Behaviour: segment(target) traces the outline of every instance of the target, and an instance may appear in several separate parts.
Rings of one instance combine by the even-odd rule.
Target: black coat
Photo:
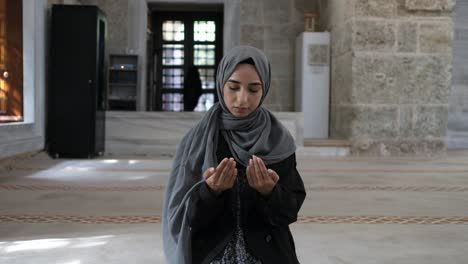
[[[273,170],[281,177],[271,193],[267,198],[245,183],[240,193],[241,203],[241,228],[243,229],[246,246],[251,253],[265,264],[284,263],[299,263],[296,255],[294,241],[288,225],[297,220],[297,215],[306,195],[303,182],[296,168],[295,153],[282,161],[266,167]],[[193,206],[189,208],[189,223],[192,234],[192,256],[193,264],[208,263],[216,257],[224,249],[231,238],[236,226],[236,218],[234,205],[237,198],[237,193],[234,188],[225,191],[217,197],[205,183],[192,193]],[[217,153],[218,162],[227,157],[233,157],[222,135],[220,135]],[[238,174],[236,184],[240,184],[242,181],[246,182],[245,167],[237,163]]]

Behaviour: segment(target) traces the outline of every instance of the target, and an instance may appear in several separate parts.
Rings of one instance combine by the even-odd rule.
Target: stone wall
[[[128,31],[129,27],[128,14],[128,0],[79,0],[80,4],[89,5],[96,5],[106,14],[108,26],[107,29],[107,46],[109,54],[124,54],[129,52],[128,47]]]
[[[240,25],[240,43],[243,45],[251,45],[265,51],[271,62],[272,70],[272,80],[270,92],[265,102],[265,106],[274,111],[294,111],[294,75],[295,41],[297,36],[304,31],[304,19],[303,13],[309,11],[313,11],[315,7],[314,1],[296,0],[259,0],[257,1],[241,0]]]
[[[350,139],[353,144],[352,152],[356,155],[404,156],[444,154],[446,149],[444,139],[447,126],[448,106],[451,78],[453,27],[451,12],[455,4],[453,0],[324,0],[320,4],[323,28],[331,31],[332,45],[331,134],[333,138]]]

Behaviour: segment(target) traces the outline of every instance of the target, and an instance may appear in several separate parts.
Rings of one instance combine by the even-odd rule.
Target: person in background
[[[202,94],[202,84],[199,72],[196,66],[191,65],[189,68],[185,76],[184,83],[184,88],[183,92],[184,96],[183,98],[184,104],[184,111],[193,111],[196,107],[198,103],[199,98]]]

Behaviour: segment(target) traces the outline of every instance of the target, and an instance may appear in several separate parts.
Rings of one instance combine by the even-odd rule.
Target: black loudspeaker
[[[61,157],[68,158],[91,158],[104,153],[105,129],[106,74],[105,76],[106,61],[105,49],[107,25],[105,14],[96,6],[69,5],[53,5],[51,19],[50,52],[50,60],[47,93],[46,148],[50,155],[55,158]]]

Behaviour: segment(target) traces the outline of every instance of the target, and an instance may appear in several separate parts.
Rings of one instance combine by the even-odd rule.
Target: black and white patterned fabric
[[[210,264],[261,264],[262,262],[251,255],[246,246],[244,238],[244,234],[240,224],[241,220],[241,200],[240,198],[242,189],[245,188],[246,180],[245,171],[239,170],[238,176],[236,184],[237,199],[235,199],[236,203],[233,207],[236,211],[236,229],[230,241],[225,248]]]

